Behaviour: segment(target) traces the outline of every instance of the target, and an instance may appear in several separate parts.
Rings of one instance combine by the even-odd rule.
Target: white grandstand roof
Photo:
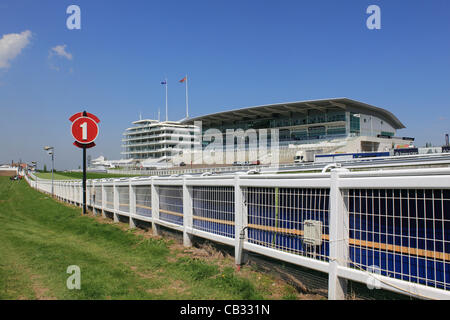
[[[291,102],[249,107],[221,112],[188,119],[181,122],[184,124],[194,124],[194,121],[201,121],[206,124],[240,120],[249,120],[261,118],[272,118],[274,114],[284,114],[288,115],[292,113],[303,113],[309,109],[324,110],[331,107],[336,108],[340,108],[347,111],[369,114],[376,116],[392,125],[396,129],[401,129],[405,127],[396,116],[389,111],[385,109],[377,107],[361,102],[346,98],[333,98],[329,99],[313,100]]]

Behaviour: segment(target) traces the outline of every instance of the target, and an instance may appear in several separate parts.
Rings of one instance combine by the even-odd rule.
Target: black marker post
[[[74,145],[82,149],[83,151],[83,168],[82,191],[83,195],[82,206],[82,215],[87,214],[86,188],[87,174],[86,154],[86,150],[95,146],[94,141],[98,135],[99,130],[97,125],[100,121],[96,116],[85,111],[81,112],[74,115],[69,119],[72,123],[72,129],[71,127],[72,134],[75,139]]]
[[[86,205],[86,175],[87,177],[86,170],[87,172],[86,163],[86,145],[83,145],[82,149],[83,151],[83,179],[82,183],[83,195],[83,202],[82,213],[83,215],[87,214]],[[85,110],[83,113],[83,117],[87,117],[87,113]]]

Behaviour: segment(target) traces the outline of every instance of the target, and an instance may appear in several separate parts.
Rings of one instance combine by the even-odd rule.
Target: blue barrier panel
[[[151,185],[146,186],[146,185],[135,186],[136,206],[136,214],[148,217],[152,217],[152,212],[151,191]]]
[[[381,274],[395,278],[447,290],[450,289],[450,190],[388,189],[369,189],[365,190],[353,189],[348,191],[347,201],[348,205],[350,230],[350,256],[351,266],[365,270],[369,267],[377,269]]]
[[[329,211],[329,189],[299,188],[269,188],[249,187],[245,192],[248,214],[248,234],[249,242],[289,252],[319,259],[324,261],[328,261],[329,251],[329,230],[328,223],[329,219],[328,215]],[[304,241],[304,221],[319,221],[321,224],[321,244],[315,245]]]
[[[159,190],[159,218],[162,220],[180,225],[183,225],[183,191],[182,186],[158,186]]]
[[[234,224],[235,220],[235,206],[234,187],[213,187],[215,186],[199,187],[194,186],[192,190],[193,208],[193,228],[228,237],[234,238],[235,234],[235,228]]]

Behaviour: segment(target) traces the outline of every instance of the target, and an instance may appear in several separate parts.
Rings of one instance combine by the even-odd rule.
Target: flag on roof
[[[187,80],[187,76],[186,75],[185,77],[178,82],[182,83],[185,82]]]
[[[165,85],[166,83],[167,85],[167,81],[162,81],[161,84]]]

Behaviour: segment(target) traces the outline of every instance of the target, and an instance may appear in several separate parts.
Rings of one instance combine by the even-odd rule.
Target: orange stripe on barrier
[[[136,207],[147,209],[152,210],[152,208],[147,206],[136,204]]]
[[[182,218],[183,214],[176,212],[175,212],[168,210],[163,209],[159,209],[159,211],[167,214],[179,216],[181,216]]]
[[[421,256],[422,257],[431,258],[446,261],[450,261],[450,254],[446,253],[427,250],[407,247],[403,246],[388,244],[380,243],[369,241],[354,239],[349,239],[349,244],[355,246],[355,247],[359,246],[364,248],[368,248],[377,249],[399,253],[407,255]]]
[[[222,224],[230,225],[234,226],[234,221],[230,221],[217,219],[207,218],[208,217],[193,216],[194,221],[195,220],[198,220],[212,222]]]
[[[399,253],[409,255],[418,256],[446,261],[450,261],[450,254],[446,253],[427,250],[407,247],[395,245],[379,243],[375,242],[355,239],[349,239],[349,244],[353,246],[359,246],[363,248],[368,248],[377,249]],[[250,224],[247,226],[250,228],[267,231],[276,232],[287,234],[292,234],[296,235],[303,236],[303,230],[281,228],[277,228],[269,226],[265,226]],[[322,237],[323,240],[329,240],[329,235],[324,234]]]

